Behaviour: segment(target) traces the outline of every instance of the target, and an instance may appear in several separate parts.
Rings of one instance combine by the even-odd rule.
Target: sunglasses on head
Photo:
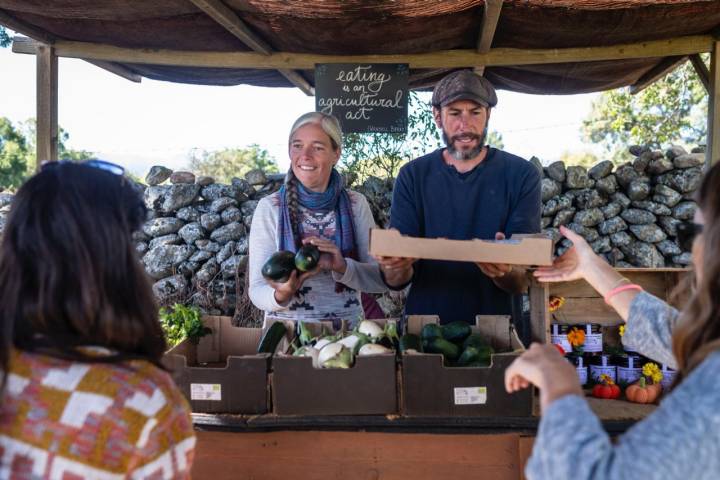
[[[103,170],[113,174],[122,176],[125,172],[124,167],[107,161],[96,159],[92,159],[87,161],[77,162],[68,160],[48,161],[43,162],[41,166],[41,171],[42,171],[64,164],[78,164]]]
[[[703,225],[692,222],[683,222],[677,225],[677,239],[679,245],[683,251],[691,251],[694,240],[703,230]]]

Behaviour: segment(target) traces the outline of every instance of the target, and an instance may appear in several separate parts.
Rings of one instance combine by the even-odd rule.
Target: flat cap
[[[431,102],[434,107],[440,108],[458,100],[470,100],[486,107],[494,107],[497,103],[497,97],[494,86],[485,78],[476,74],[470,70],[459,70],[446,76],[437,83],[434,89]]]

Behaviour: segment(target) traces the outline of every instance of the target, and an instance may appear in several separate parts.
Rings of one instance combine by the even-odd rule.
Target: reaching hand
[[[515,360],[505,371],[505,386],[508,393],[512,393],[527,388],[532,384],[539,388],[541,404],[543,410],[554,400],[568,394],[575,394],[582,395],[582,391],[576,371],[572,364],[566,360],[552,344],[545,344],[533,343],[528,350]]]
[[[534,276],[541,282],[559,282],[577,280],[585,277],[585,273],[599,257],[593,251],[584,238],[566,227],[561,226],[560,231],[562,235],[573,242],[573,246],[562,255],[555,259],[551,267],[540,267],[534,272]]]

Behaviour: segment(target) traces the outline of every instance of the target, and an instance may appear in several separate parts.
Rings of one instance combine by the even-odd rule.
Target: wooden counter
[[[253,416],[192,414],[198,437],[193,478],[214,480],[237,479],[257,480],[318,479],[379,480],[402,479],[425,480],[446,478],[523,479],[522,471],[530,453],[539,422],[539,416],[519,418],[360,416]],[[600,416],[607,431],[612,435],[619,435],[654,410],[655,406],[634,404],[623,401],[588,398],[591,408]]]

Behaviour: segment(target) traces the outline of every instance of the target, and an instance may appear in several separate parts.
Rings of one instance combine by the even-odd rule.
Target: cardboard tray
[[[256,351],[263,333],[263,329],[236,327],[231,324],[231,317],[208,316],[203,318],[205,325],[212,329],[213,333],[202,338],[197,346],[186,339],[165,354],[163,361],[173,372],[173,378],[189,402],[193,412],[212,413],[261,414],[269,412],[268,376],[271,354],[257,354]]]
[[[490,367],[444,367],[441,354],[410,353],[402,355],[402,376],[401,389],[402,405],[401,414],[408,416],[510,416],[523,417],[532,415],[533,397],[533,389],[528,389],[512,394],[506,393],[504,385],[504,376],[506,368],[525,350],[511,325],[510,316],[477,316],[473,331],[491,340],[491,344],[496,351],[513,350],[509,352],[492,354]],[[407,320],[407,332],[418,334],[425,323],[439,323],[438,316],[409,316]]]
[[[441,238],[420,238],[401,235],[399,231],[392,229],[371,229],[369,250],[372,255],[381,256],[418,258],[422,259],[500,263],[534,266],[547,266],[552,265],[553,253],[553,243],[551,239],[541,234],[524,235],[518,234],[513,235],[512,239],[499,241],[474,239],[470,240],[452,240]]]
[[[311,358],[277,354],[273,357],[271,378],[273,411],[279,415],[382,415],[398,413],[398,394],[396,356],[392,354],[362,357],[356,357],[353,367],[346,369],[322,369],[313,367]]]

